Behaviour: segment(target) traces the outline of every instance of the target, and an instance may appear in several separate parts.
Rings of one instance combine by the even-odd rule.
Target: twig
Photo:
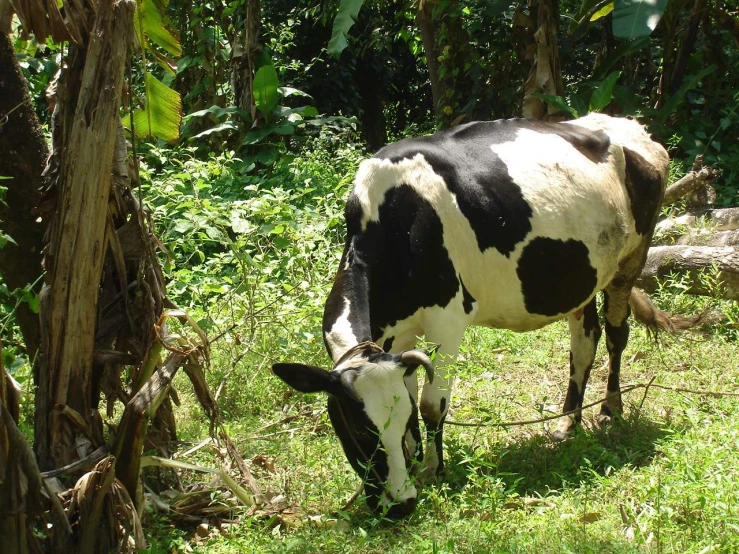
[[[657,375],[653,375],[649,382],[646,386],[645,389],[644,394],[638,406],[638,410],[641,411],[642,408],[648,394],[650,386],[652,386],[653,383]]]
[[[177,457],[186,457],[196,452],[204,447],[214,440],[210,437],[209,437],[204,440],[195,446],[183,453]]]
[[[235,369],[237,365],[246,354],[247,350],[245,350],[237,356],[233,362],[231,366],[219,384],[217,388],[214,396],[214,400],[218,401],[221,393],[227,381]]]
[[[357,489],[346,503],[339,511],[345,511],[349,509],[355,502],[361,494],[364,486],[364,481],[361,481]]]

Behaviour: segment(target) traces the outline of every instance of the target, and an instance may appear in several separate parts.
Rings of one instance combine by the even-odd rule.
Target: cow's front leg
[[[448,410],[453,380],[447,373],[443,366],[437,366],[433,383],[425,382],[420,403],[420,412],[425,425],[427,434],[426,449],[422,474],[424,478],[431,477],[443,471],[443,459],[442,448],[443,426]]]
[[[576,411],[572,414],[561,418],[556,430],[553,434],[554,440],[563,440],[569,436],[576,424],[580,423],[582,415],[580,411],[582,407],[586,385],[592,368],[601,331],[601,327],[599,323],[595,297],[579,315],[570,315],[569,322],[571,337],[570,364],[570,378],[564,405],[563,412]]]
[[[423,460],[423,454],[422,439],[415,421],[413,423],[406,433],[405,439],[408,452],[413,458],[419,462]],[[418,376],[414,373],[404,378],[406,386],[412,399],[417,406],[418,404]]]

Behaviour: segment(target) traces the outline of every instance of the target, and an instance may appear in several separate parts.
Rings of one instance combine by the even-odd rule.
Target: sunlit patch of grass
[[[228,427],[247,460],[259,454],[274,460],[273,472],[253,464],[252,468],[263,489],[284,494],[296,517],[285,520],[243,517],[223,535],[214,532],[208,539],[195,540],[194,530],[182,539],[193,552],[402,553],[435,552],[442,553],[739,552],[739,401],[735,398],[657,389],[639,389],[624,397],[625,416],[602,430],[593,423],[598,407],[585,410],[583,428],[559,445],[548,437],[553,422],[511,428],[446,426],[445,435],[446,474],[423,487],[417,510],[405,521],[387,521],[369,512],[361,499],[343,513],[339,511],[358,484],[329,425],[323,396],[292,394],[269,373],[256,352],[243,358],[223,388],[233,396],[227,401]],[[538,418],[560,408],[566,389],[568,338],[564,322],[530,334],[480,329],[469,330],[455,371],[460,376],[452,397],[450,420],[495,422]],[[643,329],[634,325],[622,372],[622,383],[650,382],[677,388],[711,391],[736,391],[739,375],[733,339],[722,331],[661,337],[656,344]],[[601,398],[605,387],[605,347],[601,345],[586,396],[586,403]],[[659,298],[665,308],[693,311],[702,309],[704,300]],[[180,426],[194,441],[203,421]],[[229,360],[228,347],[214,356],[214,365]],[[281,419],[285,421],[258,433],[254,431]],[[185,551],[180,541],[172,548]],[[324,521],[308,519],[323,514]],[[224,368],[211,372],[223,376]]]

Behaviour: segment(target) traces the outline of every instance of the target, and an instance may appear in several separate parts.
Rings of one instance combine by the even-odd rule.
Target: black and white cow
[[[391,517],[409,514],[417,503],[417,490],[409,470],[414,457],[420,458],[420,434],[417,413],[418,382],[414,372],[420,365],[428,372],[419,407],[428,435],[423,472],[433,474],[442,469],[442,429],[453,383],[444,366],[454,360],[466,328],[471,325],[529,331],[567,317],[571,333],[570,380],[563,410],[580,408],[601,332],[595,297],[602,290],[609,363],[607,398],[600,411],[603,420],[622,411],[618,373],[630,330],[627,321],[632,287],[644,264],[668,174],[668,154],[634,121],[595,114],[571,122],[550,123],[521,119],[468,123],[431,136],[403,140],[384,148],[360,165],[346,208],[347,240],[337,276],[325,307],[323,326],[325,343],[335,365],[331,371],[301,364],[277,363],[272,370],[289,385],[302,392],[328,392],[328,413],[351,466],[365,479],[365,492],[372,509],[387,509]],[[439,346],[433,365],[425,353],[413,349],[419,336]],[[563,439],[581,416],[564,417],[555,435]]]

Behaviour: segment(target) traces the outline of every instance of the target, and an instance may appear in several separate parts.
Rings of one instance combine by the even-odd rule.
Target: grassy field
[[[559,412],[567,387],[569,338],[564,322],[527,334],[477,328],[468,330],[459,362],[453,367],[457,380],[448,417],[455,422],[487,422],[487,427],[445,426],[446,473],[423,487],[417,511],[403,521],[388,521],[369,512],[362,499],[342,509],[359,484],[329,424],[323,396],[294,394],[268,370],[278,360],[328,365],[320,334],[321,309],[341,252],[342,206],[354,167],[364,154],[348,140],[327,147],[324,141],[259,178],[228,158],[199,162],[183,155],[182,169],[161,173],[148,193],[161,236],[181,265],[168,267],[170,295],[196,318],[215,341],[208,376],[211,389],[219,392],[219,406],[226,426],[265,493],[282,497],[281,510],[268,514],[237,507],[204,528],[200,515],[188,522],[157,512],[151,501],[146,525],[151,552],[250,553],[587,553],[678,553],[739,552],[739,362],[736,357],[738,309],[734,303],[718,303],[682,294],[679,281],[654,297],[662,308],[675,313],[697,313],[710,306],[727,312],[730,321],[705,333],[688,333],[651,340],[644,328],[634,325],[622,373],[623,385],[654,382],[650,390],[638,389],[625,396],[625,417],[602,431],[592,423],[598,408],[586,409],[583,428],[565,443],[554,443],[549,435],[556,422],[502,428],[494,423],[534,419]],[[220,467],[223,453],[211,443],[188,454],[208,436],[207,422],[184,375],[175,380],[181,404],[175,411],[180,434],[178,460],[210,467]],[[204,480],[202,474],[184,471],[180,477],[187,490],[205,490],[212,505],[235,504],[223,482]],[[604,394],[606,352],[602,340],[585,402],[597,401]],[[655,385],[698,391],[693,393],[662,389]],[[734,391],[735,396],[711,394]]]
[[[271,517],[250,517],[244,512],[232,514],[238,523],[200,538],[193,529],[161,526],[152,538],[152,552],[177,550],[199,552],[431,553],[560,552],[585,553],[666,552],[739,552],[739,398],[656,389],[636,390],[625,397],[625,418],[602,431],[592,423],[597,408],[587,409],[584,428],[567,442],[556,444],[547,435],[554,422],[508,428],[447,426],[445,435],[446,473],[423,488],[418,510],[405,521],[386,521],[369,512],[361,499],[345,511],[340,510],[359,483],[343,455],[325,414],[325,398],[318,395],[294,395],[267,370],[276,357],[255,347],[237,365],[225,384],[221,402],[231,433],[247,459],[256,460],[252,467],[263,489],[284,495],[288,509]],[[536,333],[521,334],[485,329],[469,329],[455,373],[459,376],[450,411],[450,420],[498,422],[537,418],[558,410],[566,392],[568,339],[565,323],[558,323]],[[690,333],[675,337],[662,335],[656,344],[641,327],[634,327],[623,374],[623,383],[649,383],[701,391],[739,391],[739,367],[735,331],[726,328],[704,335]],[[182,435],[196,442],[205,432],[194,401],[186,398],[184,410],[178,411]],[[702,303],[664,293],[662,307],[684,312],[701,309]],[[240,349],[235,344],[217,351],[212,377],[217,380]],[[586,401],[599,400],[605,387],[605,369],[593,370]],[[327,362],[318,345],[314,349],[293,351],[294,359]],[[186,461],[211,464],[207,447]],[[603,343],[596,360],[601,365],[607,360]]]

